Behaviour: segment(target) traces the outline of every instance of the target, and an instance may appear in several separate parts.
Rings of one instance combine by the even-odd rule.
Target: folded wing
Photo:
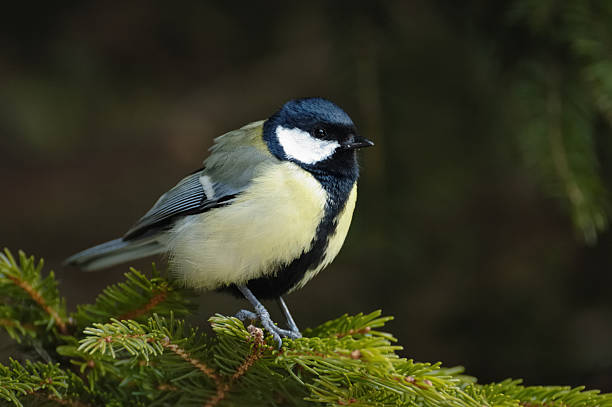
[[[77,266],[85,270],[96,270],[144,257],[165,252],[167,248],[167,232],[179,218],[204,212],[214,208],[230,204],[235,197],[247,188],[261,164],[274,159],[267,151],[261,138],[262,121],[247,125],[217,138],[211,150],[211,155],[205,162],[205,168],[198,170],[181,180],[177,185],[161,196],[149,211],[122,237],[85,250],[68,258],[65,263]]]

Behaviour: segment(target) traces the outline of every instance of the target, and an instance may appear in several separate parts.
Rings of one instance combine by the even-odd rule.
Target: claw
[[[270,320],[269,316],[265,316],[261,315],[259,319],[261,323],[266,330],[272,334],[274,340],[277,344],[277,349],[280,349],[282,346],[282,339],[281,335],[278,331],[276,325]]]
[[[247,310],[240,310],[235,316],[242,321],[251,320],[259,320],[261,324],[272,336],[277,345],[277,349],[280,349],[282,345],[282,336],[291,339],[300,339],[302,336],[294,322],[282,298],[279,298],[279,304],[287,320],[290,330],[283,329],[279,327],[271,320],[270,315],[266,308],[262,305],[246,286],[240,286],[238,287],[245,297],[252,304],[255,309],[255,312]]]

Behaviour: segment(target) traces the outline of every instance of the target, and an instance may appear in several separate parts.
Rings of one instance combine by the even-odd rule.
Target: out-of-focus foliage
[[[594,243],[598,234],[607,228],[611,209],[608,191],[601,177],[597,151],[598,137],[609,137],[612,126],[612,12],[612,3],[604,1],[558,1],[540,2],[532,0],[518,0],[508,13],[511,23],[526,31],[532,43],[531,55],[519,61],[513,69],[513,75],[518,84],[514,83],[510,87],[517,92],[514,104],[519,105],[516,131],[526,162],[541,178],[543,183],[567,202],[575,227],[582,232],[587,242]]]

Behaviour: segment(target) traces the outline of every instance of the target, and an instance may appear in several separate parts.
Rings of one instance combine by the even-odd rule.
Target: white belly
[[[253,181],[249,188],[238,196],[230,205],[214,209],[204,213],[187,217],[176,225],[170,233],[170,260],[172,270],[192,288],[214,289],[231,284],[243,284],[252,279],[272,274],[281,265],[287,264],[309,249],[324,211],[327,195],[325,191],[314,177],[294,164],[289,162],[279,165],[268,165]],[[342,234],[340,222],[336,235]],[[340,248],[334,243],[335,256]],[[343,229],[342,242],[347,234]]]

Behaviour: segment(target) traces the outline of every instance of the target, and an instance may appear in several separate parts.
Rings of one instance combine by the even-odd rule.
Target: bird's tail
[[[73,265],[85,271],[93,271],[113,266],[118,264],[164,252],[167,248],[158,239],[152,237],[147,239],[131,240],[126,241],[121,238],[112,240],[90,248],[75,254],[64,261],[64,265]]]

